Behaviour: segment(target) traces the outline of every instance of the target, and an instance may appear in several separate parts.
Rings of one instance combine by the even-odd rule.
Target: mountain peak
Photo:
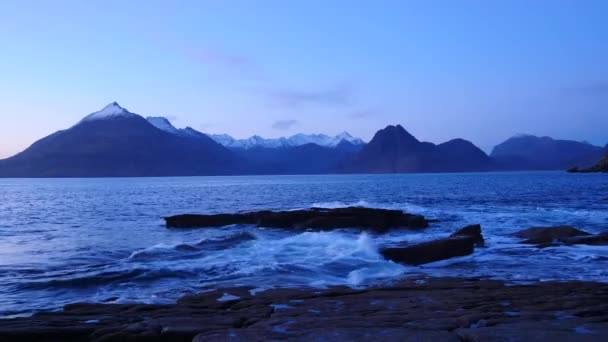
[[[89,121],[114,118],[121,117],[135,116],[135,115],[119,105],[117,102],[112,102],[99,111],[93,113],[85,117],[82,121]]]
[[[381,130],[377,132],[372,141],[376,139],[388,140],[392,140],[394,142],[405,142],[411,145],[415,145],[421,142],[417,139],[406,130],[403,126],[399,125],[390,125]]]

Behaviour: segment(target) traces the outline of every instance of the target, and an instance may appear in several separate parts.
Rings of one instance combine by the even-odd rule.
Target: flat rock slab
[[[469,255],[473,253],[476,246],[483,246],[485,242],[481,232],[481,226],[477,224],[465,227],[455,232],[448,237],[414,244],[403,244],[391,247],[381,249],[380,252],[384,257],[395,262],[406,264],[417,265],[434,262],[451,258],[456,257]]]
[[[392,210],[356,207],[330,209],[316,208],[288,211],[260,211],[230,214],[201,215],[193,214],[178,215],[165,218],[166,226],[170,228],[195,228],[218,227],[236,224],[248,224],[271,228],[298,229],[316,229],[325,230],[345,228],[359,228],[377,232],[381,232],[397,228],[428,228],[429,221],[422,216],[405,213],[399,210]]]
[[[418,265],[449,259],[455,257],[470,255],[474,252],[474,241],[466,237],[451,237],[449,238],[439,239],[411,245],[407,245],[384,248],[380,252],[385,258],[396,262],[405,264]]]
[[[603,341],[608,331],[608,284],[583,282],[542,282],[525,285],[506,284],[499,281],[453,278],[418,278],[398,282],[391,285],[359,289],[339,287],[324,290],[312,289],[278,289],[252,294],[249,288],[228,288],[184,297],[173,305],[111,304],[75,304],[66,306],[62,312],[40,313],[28,318],[0,320],[0,341],[192,341],[265,341],[284,340],[307,341],[365,341],[370,340],[405,341]]]

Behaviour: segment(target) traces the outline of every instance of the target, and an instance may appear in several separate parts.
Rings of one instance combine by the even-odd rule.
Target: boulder
[[[288,211],[260,211],[230,214],[200,215],[189,214],[165,217],[166,226],[170,228],[191,228],[218,227],[236,224],[248,224],[271,228],[298,229],[322,229],[359,228],[379,232],[397,228],[428,228],[428,222],[423,216],[405,213],[399,210],[392,210],[357,207],[330,209],[316,208]]]
[[[409,245],[396,246],[385,248],[380,251],[384,257],[395,262],[414,265],[418,265],[447,259],[460,256],[465,256],[473,253],[474,247],[483,245],[484,240],[481,234],[481,227],[478,225],[472,225],[459,230],[448,237],[440,239]]]

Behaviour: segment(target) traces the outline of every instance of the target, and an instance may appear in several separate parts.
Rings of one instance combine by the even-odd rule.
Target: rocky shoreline
[[[538,282],[531,284],[511,284],[493,280],[442,278],[419,278],[398,281],[392,284],[361,289],[338,287],[324,290],[312,289],[277,289],[256,293],[245,287],[221,289],[184,297],[172,305],[120,304],[69,304],[60,312],[40,313],[28,318],[0,320],[0,340],[5,341],[259,341],[279,340],[314,341],[342,340],[433,341],[599,341],[608,334],[608,284],[584,282]]]
[[[583,168],[575,167],[571,168],[566,172],[573,173],[608,173],[608,154],[605,155],[599,162],[592,166],[588,168]]]

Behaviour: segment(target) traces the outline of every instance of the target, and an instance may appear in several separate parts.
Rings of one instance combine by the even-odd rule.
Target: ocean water
[[[608,230],[608,177],[604,175],[555,172],[526,173],[278,176],[103,179],[0,179],[0,318],[31,314],[35,311],[60,309],[66,303],[86,301],[117,303],[170,303],[185,294],[217,287],[248,285],[258,289],[274,287],[325,287],[334,285],[365,286],[411,276],[477,276],[519,282],[534,280],[579,280],[608,281],[608,246],[563,246],[540,249],[520,244],[508,234],[532,226],[569,224],[594,233]],[[341,207],[353,205],[397,209],[441,220],[424,231],[396,231],[383,235],[367,234],[351,229],[328,232],[291,232],[247,226],[232,226],[214,229],[166,229],[162,217],[182,213],[216,213],[263,209],[292,209],[312,207]],[[457,229],[472,223],[480,223],[488,246],[476,250],[473,255],[420,266],[404,266],[383,259],[378,252],[378,246],[401,241],[420,241],[445,236]]]

